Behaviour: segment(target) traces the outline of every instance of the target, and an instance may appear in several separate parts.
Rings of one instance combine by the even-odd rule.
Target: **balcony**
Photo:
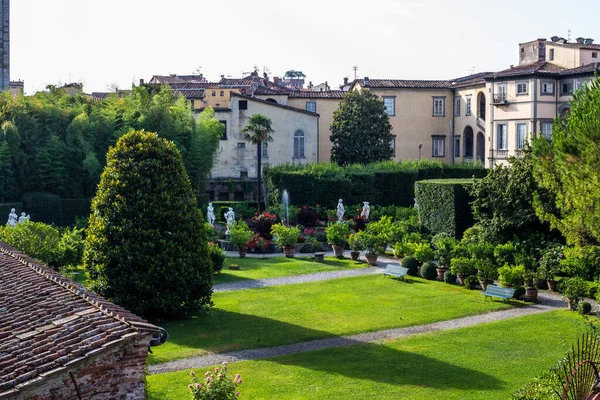
[[[510,100],[506,93],[498,93],[493,96],[493,104],[497,106],[505,106],[509,104]]]
[[[490,150],[489,155],[490,158],[499,159],[508,159],[508,155],[509,151],[507,150],[499,149],[501,150]]]
[[[479,117],[477,119],[477,126],[484,131],[485,131],[485,120],[483,118]]]

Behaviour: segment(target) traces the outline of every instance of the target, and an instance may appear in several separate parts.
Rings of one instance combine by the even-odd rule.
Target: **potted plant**
[[[253,232],[249,228],[246,222],[241,220],[234,223],[230,228],[229,242],[238,248],[238,251],[241,259],[246,256],[248,245],[248,241],[252,238]]]
[[[270,247],[271,241],[264,238],[259,234],[254,234],[248,242],[248,248],[260,251],[263,255],[264,258],[265,251]]]
[[[293,227],[288,227],[282,224],[274,224],[271,229],[271,234],[275,243],[282,248],[286,257],[294,257],[295,251],[295,246],[297,239],[300,234],[299,228],[295,226]]]
[[[533,302],[537,302],[538,293],[538,289],[534,285],[534,278],[536,277],[536,273],[532,271],[527,271],[525,275],[525,288],[526,292],[524,298],[525,301]]]
[[[458,245],[458,241],[454,238],[445,233],[439,233],[434,236],[431,241],[432,245],[434,259],[437,261],[440,268],[446,268],[446,271],[450,266],[451,258],[455,247]]]
[[[494,263],[487,259],[483,259],[481,260],[475,260],[475,266],[477,269],[477,277],[479,280],[482,290],[486,291],[488,283],[493,283],[494,280],[498,278],[498,270]]]
[[[505,264],[504,266],[498,269],[498,280],[500,284],[504,287],[511,287],[522,286],[524,283],[525,274],[526,272],[524,266],[521,265],[517,266],[512,266]]]
[[[475,269],[474,260],[466,257],[459,257],[455,258],[452,258],[450,262],[450,271],[458,277],[460,285],[464,287],[465,278],[475,273]]]
[[[585,282],[582,278],[577,277],[575,278],[571,278],[563,279],[560,283],[560,288],[564,298],[567,300],[568,308],[570,310],[575,310],[579,302],[585,295],[587,291],[587,286]]]
[[[350,254],[352,259],[352,260],[356,261],[359,259],[360,251],[364,249],[363,245],[360,239],[360,232],[356,233],[354,233],[349,235],[348,239],[348,243],[351,250]]]
[[[350,232],[349,227],[346,222],[338,222],[334,223],[330,223],[325,230],[327,243],[333,246],[334,251],[336,257],[343,257],[344,247],[347,242],[348,236]]]
[[[539,262],[539,266],[538,271],[546,280],[548,286],[551,291],[556,291],[557,285],[555,278],[560,271],[560,263],[564,258],[563,250],[563,246],[555,244],[549,247],[544,253],[541,258]]]
[[[381,237],[376,233],[368,229],[365,231],[361,231],[359,234],[359,241],[366,251],[365,256],[369,265],[376,265],[378,255],[381,250],[387,243],[386,239]]]

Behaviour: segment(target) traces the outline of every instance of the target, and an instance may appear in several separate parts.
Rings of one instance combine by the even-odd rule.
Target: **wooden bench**
[[[403,278],[404,281],[406,281],[406,276],[409,270],[407,268],[392,264],[388,264],[384,270],[383,272],[384,278],[386,275],[395,276],[393,277]]]
[[[485,297],[485,299],[495,297],[501,298],[505,301],[512,299],[514,295],[515,289],[509,288],[505,288],[495,285],[488,284],[485,291],[481,292]]]
[[[324,262],[324,258],[325,252],[315,252],[314,255],[316,261],[319,262]]]

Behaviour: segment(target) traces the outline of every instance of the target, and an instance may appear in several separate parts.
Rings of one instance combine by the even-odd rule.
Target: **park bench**
[[[392,264],[388,264],[384,270],[383,272],[384,278],[386,275],[395,276],[393,277],[403,278],[404,281],[406,281],[406,276],[408,272],[408,268],[407,268]]]
[[[499,286],[488,284],[485,291],[480,293],[487,297],[484,299],[495,297],[501,298],[505,301],[512,299],[514,295],[515,289],[509,288],[504,288]]]

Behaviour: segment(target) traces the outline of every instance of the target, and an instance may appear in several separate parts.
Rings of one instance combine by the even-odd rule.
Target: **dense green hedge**
[[[63,212],[63,221],[64,225],[73,225],[75,222],[77,217],[85,217],[86,219],[89,217],[91,210],[91,198],[82,198],[80,199],[61,199]]]
[[[268,206],[276,206],[280,203],[282,190],[287,189],[290,195],[290,202],[294,204],[311,205],[319,204],[332,209],[337,205],[338,199],[342,198],[345,204],[359,204],[364,201],[383,206],[394,205],[406,207],[414,204],[414,182],[425,179],[460,178],[483,177],[488,173],[483,166],[468,163],[458,164],[446,164],[439,162],[423,160],[417,161],[393,162],[389,161],[365,165],[352,165],[343,167],[333,164],[286,165],[265,168],[264,175]]]
[[[468,187],[473,184],[474,179],[439,179],[419,181],[415,183],[415,196],[418,203],[421,222],[425,229],[434,234],[443,232],[455,237],[461,238],[464,231],[474,223],[470,204],[471,199],[468,193]]]
[[[74,224],[77,217],[82,217],[89,218],[91,199],[87,198],[77,199],[61,199],[52,194],[41,192],[28,192],[23,197],[23,202],[5,203],[0,203],[0,218],[4,215],[7,220],[10,209],[14,207],[18,216],[24,211],[31,216],[31,221],[40,222],[62,226],[69,226]]]

